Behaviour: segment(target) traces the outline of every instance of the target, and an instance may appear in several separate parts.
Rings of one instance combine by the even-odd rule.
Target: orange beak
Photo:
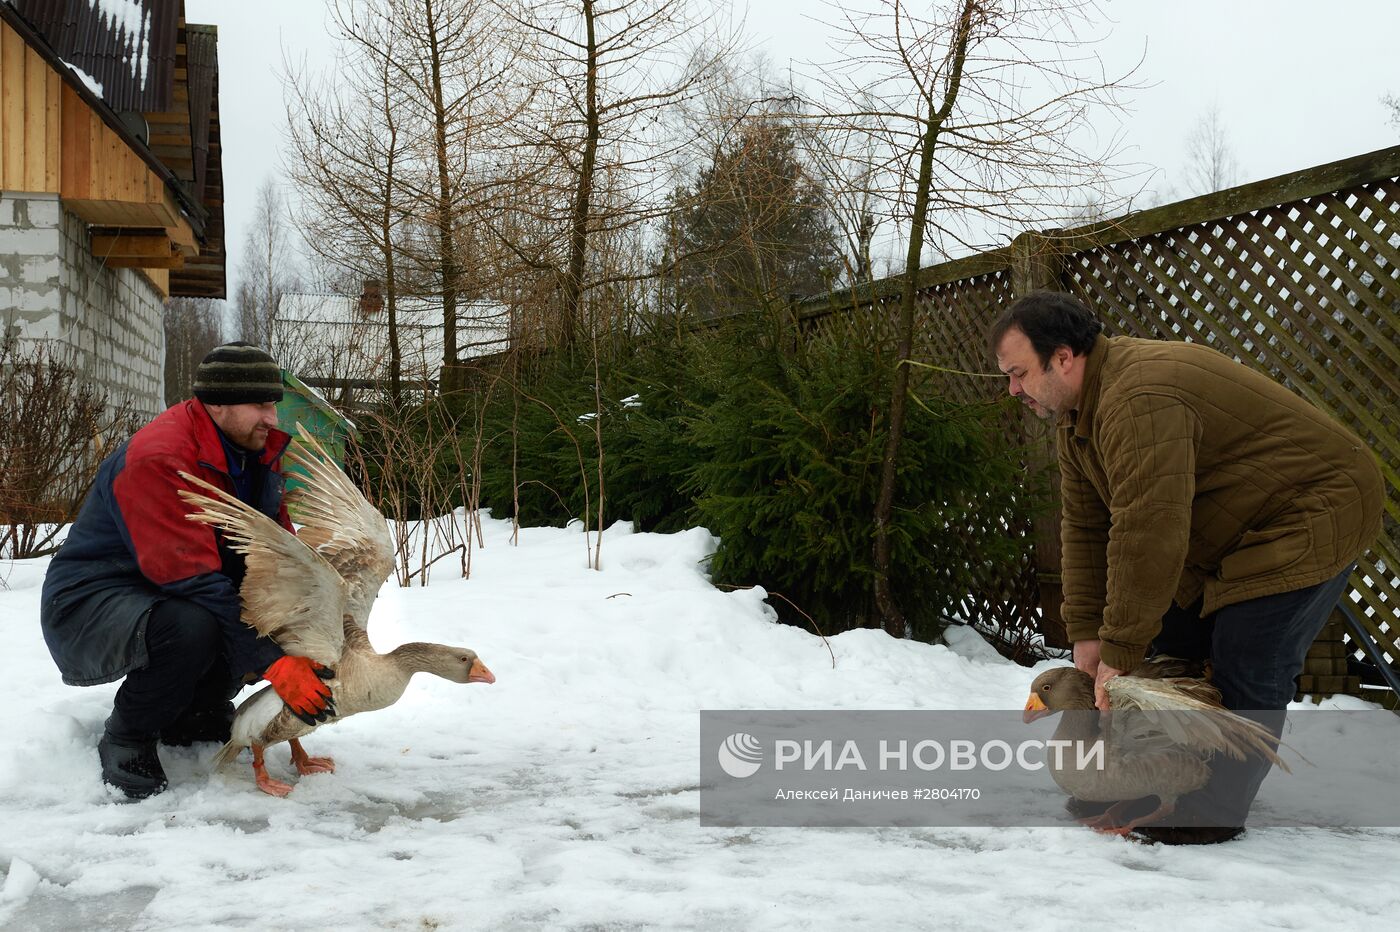
[[[1024,707],[1023,718],[1023,723],[1029,723],[1044,716],[1051,714],[1051,710],[1043,703],[1038,695],[1031,693]]]
[[[496,679],[489,669],[479,659],[474,661],[469,671],[468,682],[478,682],[490,684],[494,683]]]

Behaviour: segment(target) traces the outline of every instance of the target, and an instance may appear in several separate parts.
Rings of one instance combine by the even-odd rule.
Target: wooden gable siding
[[[0,190],[59,195],[66,208],[94,227],[144,232],[144,244],[108,254],[94,252],[95,257],[113,267],[142,267],[153,286],[166,296],[170,290],[169,268],[178,268],[187,256],[198,254],[195,234],[164,180],[147,163],[18,32],[0,20]],[[93,239],[118,245],[137,241],[135,237],[104,236]]]
[[[60,196],[70,209],[91,224],[116,227],[177,227],[186,223],[166,185],[96,112],[84,104],[74,89],[66,85],[62,89],[61,179]]]
[[[0,190],[46,193],[60,193],[61,78],[53,71],[39,54],[28,46],[20,35],[0,21]]]

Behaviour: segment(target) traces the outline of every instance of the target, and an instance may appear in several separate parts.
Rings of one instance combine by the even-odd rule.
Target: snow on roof
[[[97,96],[100,98],[103,92],[103,85],[77,65],[70,62],[64,61],[63,63]]]
[[[91,6],[95,7],[104,22],[110,20],[113,31],[128,38],[128,45],[132,53],[126,61],[144,89],[149,71],[150,43],[150,15],[143,7],[142,0],[89,0]]]

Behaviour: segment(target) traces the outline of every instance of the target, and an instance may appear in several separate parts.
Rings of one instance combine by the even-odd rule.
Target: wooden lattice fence
[[[1378,455],[1388,489],[1384,529],[1378,542],[1358,563],[1349,595],[1363,624],[1395,665],[1400,658],[1400,146],[1075,229],[1024,234],[1002,249],[922,270],[915,357],[945,369],[991,374],[985,337],[989,324],[1016,296],[1036,287],[1074,292],[1102,317],[1110,333],[1201,342],[1254,366],[1350,426]],[[1022,623],[1038,615],[1050,640],[1059,636],[1058,515],[1049,515],[1033,527],[1010,529],[1034,538],[1034,556],[1019,579],[990,578],[964,607],[969,617],[995,627]],[[1331,625],[1310,656],[1302,687],[1309,692],[1357,692],[1360,684],[1347,665],[1356,645],[1341,643],[1341,627]],[[898,279],[887,279],[860,291],[804,302],[798,312],[807,319],[854,313],[891,317],[897,308]],[[987,399],[1006,390],[1003,380],[941,373],[942,390],[964,402]],[[1048,444],[1049,433],[1029,423],[1022,428]]]

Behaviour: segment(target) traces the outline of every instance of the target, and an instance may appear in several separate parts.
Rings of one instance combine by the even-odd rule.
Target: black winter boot
[[[1243,826],[1165,826],[1161,827],[1143,826],[1133,831],[1156,843],[1168,845],[1199,845],[1216,844],[1232,840],[1242,835],[1245,830]]]
[[[158,794],[167,788],[168,782],[157,753],[155,737],[130,736],[121,731],[116,713],[108,720],[104,734],[98,745],[103,781],[120,789],[130,799],[142,799]]]

